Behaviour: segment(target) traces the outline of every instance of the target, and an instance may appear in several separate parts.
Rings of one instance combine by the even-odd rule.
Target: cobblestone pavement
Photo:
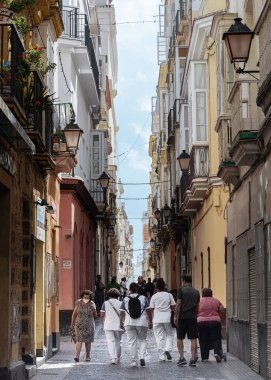
[[[168,379],[199,380],[259,380],[263,378],[255,373],[248,367],[240,361],[228,353],[226,362],[216,363],[212,351],[210,357],[210,361],[204,363],[198,362],[197,367],[193,368],[188,366],[180,368],[176,364],[178,358],[178,354],[176,344],[174,345],[173,358],[173,362],[159,362],[153,332],[149,330],[148,337],[148,354],[145,368],[133,368],[129,367],[129,362],[128,347],[125,333],[123,337],[122,350],[122,359],[120,364],[114,365],[110,364],[104,333],[99,321],[96,328],[95,341],[92,346],[91,357],[91,362],[85,362],[85,354],[83,346],[79,363],[73,362],[74,354],[74,346],[69,337],[61,337],[61,350],[43,365],[38,368],[36,376],[32,377],[33,380],[88,380],[92,379],[99,380],[122,380],[137,379],[160,380]],[[185,347],[186,351],[185,355],[187,360],[189,360],[189,341],[185,341]]]

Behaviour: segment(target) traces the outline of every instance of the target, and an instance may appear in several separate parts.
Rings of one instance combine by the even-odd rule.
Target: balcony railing
[[[256,98],[258,91],[258,82],[254,80],[237,80],[235,83],[229,96],[229,102],[231,106],[231,118],[232,138],[233,141],[237,135],[241,131],[258,131],[260,126],[263,119],[263,115],[261,111],[256,104]]]
[[[54,127],[53,120],[53,110],[48,109],[46,110],[45,111],[45,139],[46,151],[50,154],[52,155],[53,153],[52,146],[53,148],[52,139]]]
[[[180,184],[181,190],[181,198],[182,204],[184,200],[186,195],[186,191],[190,188],[192,181],[197,178],[203,178],[209,176],[209,146],[193,146],[190,156],[190,161],[188,173],[183,173]]]
[[[173,110],[172,108],[168,114],[168,139],[172,136],[174,136],[175,132],[175,130],[173,120]]]
[[[24,103],[23,94],[23,86],[18,75],[17,68],[19,64],[20,57],[23,55],[24,49],[20,38],[14,25],[10,23],[0,22],[0,95],[4,97],[13,98],[22,108]]]
[[[178,128],[180,126],[179,121],[180,105],[180,99],[175,99],[173,107],[173,123],[175,128]]]
[[[90,30],[87,22],[87,18],[85,14],[80,14],[78,8],[63,7],[62,12],[62,17],[64,25],[64,29],[63,36],[65,37],[78,39],[82,41],[87,48],[88,55],[90,60],[97,91],[99,94],[99,71],[92,39],[90,35]]]
[[[95,203],[104,203],[104,193],[100,185],[98,180],[96,179],[92,179],[91,181],[90,188],[90,192],[93,199]]]
[[[90,36],[90,32],[89,27],[86,22],[85,27],[85,44],[87,48],[92,67],[93,73],[97,91],[98,93],[100,92],[99,87],[99,71],[96,58],[95,52],[92,39]]]
[[[181,18],[187,16],[188,14],[188,1],[186,0],[180,0],[180,14]]]
[[[24,100],[24,105],[26,109],[27,119],[27,129],[30,130],[38,131],[41,137],[43,136],[43,118],[42,116],[43,112],[41,107],[36,104],[38,100],[42,99],[44,90],[44,85],[37,71],[32,71],[29,78],[29,83],[27,87],[27,94]]]

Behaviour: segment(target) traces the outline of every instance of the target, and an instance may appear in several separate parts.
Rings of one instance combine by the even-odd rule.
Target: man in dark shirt
[[[148,282],[146,283],[145,288],[147,295],[147,297],[150,301],[150,299],[154,293],[154,285],[151,280],[151,278],[148,278]]]
[[[197,326],[197,318],[198,306],[200,298],[200,294],[192,285],[192,279],[190,275],[183,275],[183,287],[179,290],[176,303],[175,310],[174,322],[177,327],[177,345],[180,356],[178,363],[179,366],[185,366],[187,363],[184,357],[184,346],[183,341],[186,335],[191,342],[191,358],[189,364],[191,366],[196,366],[197,346],[197,339],[198,335]]]
[[[137,282],[138,287],[138,291],[137,293],[141,295],[144,295],[146,298],[147,294],[146,287],[146,282],[145,284],[143,276],[138,276],[138,284]]]

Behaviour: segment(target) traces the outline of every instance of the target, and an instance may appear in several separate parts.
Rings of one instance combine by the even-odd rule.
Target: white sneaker
[[[166,357],[165,354],[161,354],[159,357],[159,360],[162,361],[166,361]]]
[[[116,360],[115,359],[111,359],[110,363],[111,361],[111,364],[116,364]]]
[[[134,359],[132,362],[131,360],[130,366],[133,367],[137,367],[137,363]]]
[[[120,363],[120,357],[116,359],[115,358],[115,363],[118,364]]]

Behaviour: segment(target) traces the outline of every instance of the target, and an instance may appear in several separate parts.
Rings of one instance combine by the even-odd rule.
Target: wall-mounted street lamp
[[[109,185],[109,182],[110,178],[107,173],[103,172],[98,179],[101,187],[103,190],[107,190]]]
[[[37,201],[34,201],[33,203],[43,207],[46,207],[46,212],[50,214],[54,214],[55,211],[54,210],[53,206],[52,206],[49,204],[48,203],[45,199],[41,199]]]
[[[157,224],[154,224],[152,227],[152,232],[154,237],[156,237],[158,232],[158,228]]]
[[[231,62],[234,66],[236,73],[243,74],[258,73],[258,70],[252,70],[246,71],[244,70],[249,57],[249,54],[253,37],[254,37],[254,32],[251,31],[246,25],[241,22],[242,19],[238,17],[234,19],[235,23],[231,25],[228,31],[224,32],[222,39],[224,40]],[[243,67],[236,67],[236,64],[240,64],[238,63],[243,63]]]
[[[108,220],[109,226],[109,227],[114,228],[116,224],[117,219],[116,218],[115,214],[112,212],[109,216]]]
[[[157,208],[154,214],[156,219],[159,220],[160,220],[161,216],[161,211],[158,209]]]
[[[186,172],[187,173],[189,168],[190,160],[190,156],[184,149],[181,154],[177,157],[178,163],[179,161],[180,168],[182,172]]]
[[[155,248],[155,241],[156,240],[152,239],[151,238],[150,243],[151,248]]]
[[[119,264],[120,269],[122,269],[124,264],[123,264],[122,260]]]
[[[83,133],[83,130],[79,128],[79,127],[75,122],[75,118],[74,113],[73,113],[70,120],[70,123],[66,125],[63,131],[68,150],[77,151],[79,146],[80,138]]]
[[[104,203],[104,211],[106,210],[107,204],[107,200],[106,193],[109,186],[109,182],[110,178],[106,172],[103,172],[98,179],[98,180],[103,191]]]
[[[171,210],[170,208],[166,203],[163,209],[163,214],[166,220],[168,220],[169,216],[170,218]]]

